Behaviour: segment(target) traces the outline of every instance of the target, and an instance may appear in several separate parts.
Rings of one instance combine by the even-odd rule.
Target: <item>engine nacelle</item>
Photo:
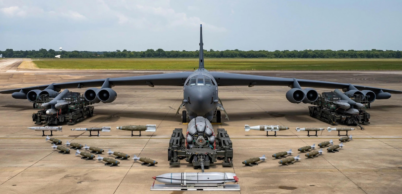
[[[376,98],[377,99],[387,99],[391,98],[391,94],[387,92],[379,92],[381,93],[377,93]]]
[[[375,101],[376,97],[376,95],[373,91],[369,90],[363,90],[361,91],[366,98],[367,96],[368,101],[371,103]]]
[[[99,89],[97,88],[89,88],[91,89],[87,89],[84,93],[84,98],[88,101],[92,103],[99,103],[100,101],[97,96],[97,94],[99,91]]]
[[[355,97],[359,95],[365,96],[364,95],[361,91],[357,90],[350,90],[344,93],[344,94],[349,97]]]
[[[114,101],[117,97],[117,94],[113,89],[109,88],[102,88],[104,89],[100,89],[97,94],[97,98],[104,103],[110,103]]]
[[[289,102],[294,103],[298,103],[302,102],[305,98],[306,95],[305,94],[301,89],[297,88],[294,88],[290,90],[286,93],[286,97]]]
[[[34,102],[39,97],[41,92],[43,91],[40,90],[32,90],[28,92],[26,96],[27,98],[30,102]]]
[[[39,97],[41,95],[46,95],[50,97],[56,97],[59,93],[51,89],[46,89],[42,91],[39,93]]]
[[[26,94],[22,92],[14,92],[13,94],[12,92],[12,97],[15,99],[27,99],[27,94]]]
[[[304,98],[303,103],[312,103],[318,100],[318,96],[319,96],[317,91],[313,89],[309,88],[305,88],[307,89],[303,89],[303,91],[305,94],[305,100]]]

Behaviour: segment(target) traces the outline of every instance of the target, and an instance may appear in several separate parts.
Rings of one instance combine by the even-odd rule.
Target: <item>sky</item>
[[[41,48],[58,50],[62,46],[63,50],[110,51],[120,50],[141,51],[148,49],[181,50],[198,50],[199,36],[199,25],[203,23],[204,49],[225,50],[303,50],[307,49],[358,50],[369,50],[373,49],[390,50],[402,50],[402,0],[338,0],[334,1],[312,0],[246,0],[242,1],[234,0],[141,0],[137,1],[115,0],[59,0],[55,1],[45,0],[0,0],[0,50],[11,48],[15,50],[37,50]]]

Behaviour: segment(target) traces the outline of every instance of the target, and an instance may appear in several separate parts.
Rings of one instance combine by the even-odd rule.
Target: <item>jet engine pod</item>
[[[84,93],[84,98],[88,101],[92,103],[99,103],[100,101],[97,97],[97,92],[98,94],[99,90],[98,88],[89,88],[91,89],[87,89]]]
[[[51,89],[46,89],[42,91],[39,93],[39,97],[41,95],[46,95],[50,97],[56,97],[59,93]]]
[[[102,101],[104,103],[110,103],[114,101],[116,99],[117,95],[117,94],[113,89],[109,88],[104,88],[100,90],[97,94],[98,99]]]
[[[302,91],[304,92],[306,97],[305,98],[303,101],[303,103],[310,103],[315,102],[318,98],[318,92],[316,90],[309,88],[307,88]]]
[[[350,90],[344,93],[344,94],[349,97],[357,97],[359,95],[364,96],[364,95],[361,91],[357,90]]]
[[[13,94],[12,92],[12,97],[15,99],[27,99],[27,95],[25,93],[21,92],[14,92]]]
[[[42,91],[40,90],[32,90],[27,93],[27,98],[30,102],[34,102],[36,99],[37,101],[37,99]]]
[[[298,103],[302,102],[305,98],[306,95],[305,94],[301,89],[297,88],[294,88],[290,90],[286,93],[286,97],[289,102],[294,103]]]
[[[377,92],[376,99],[387,99],[391,98],[391,94],[387,92],[379,92],[378,94]]]
[[[373,91],[369,90],[363,90],[361,91],[366,98],[367,96],[368,101],[371,103],[375,101],[376,97],[376,95]]]

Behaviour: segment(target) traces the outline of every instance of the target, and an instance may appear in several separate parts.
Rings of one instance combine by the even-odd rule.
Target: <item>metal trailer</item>
[[[336,125],[340,124],[347,125],[356,125],[363,129],[362,125],[366,125],[370,124],[369,119],[370,121],[370,114],[363,109],[358,109],[359,113],[354,115],[346,113],[346,110],[339,108],[334,102],[341,100],[336,93],[332,92],[324,92],[319,96],[318,100],[313,103],[316,106],[309,106],[309,112],[310,116],[318,119],[332,125]],[[366,105],[366,109],[370,107],[368,100],[359,95],[352,97],[351,99],[355,101]]]
[[[40,110],[36,113],[32,113],[32,119],[35,124],[40,125],[57,125],[66,123],[69,125],[73,125],[89,117],[93,117],[94,107],[89,105],[93,104],[87,101],[86,99],[77,92],[70,92],[62,99],[69,104],[59,109],[56,114],[46,114],[46,108]],[[53,99],[46,96],[42,96],[33,104],[34,108],[41,107],[41,104],[48,102]]]

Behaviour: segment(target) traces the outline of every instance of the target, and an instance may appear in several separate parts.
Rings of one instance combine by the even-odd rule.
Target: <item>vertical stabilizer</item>
[[[204,69],[204,63],[203,48],[203,44],[202,29],[202,24],[200,24],[200,41],[199,46],[200,44],[199,57],[199,69]]]

